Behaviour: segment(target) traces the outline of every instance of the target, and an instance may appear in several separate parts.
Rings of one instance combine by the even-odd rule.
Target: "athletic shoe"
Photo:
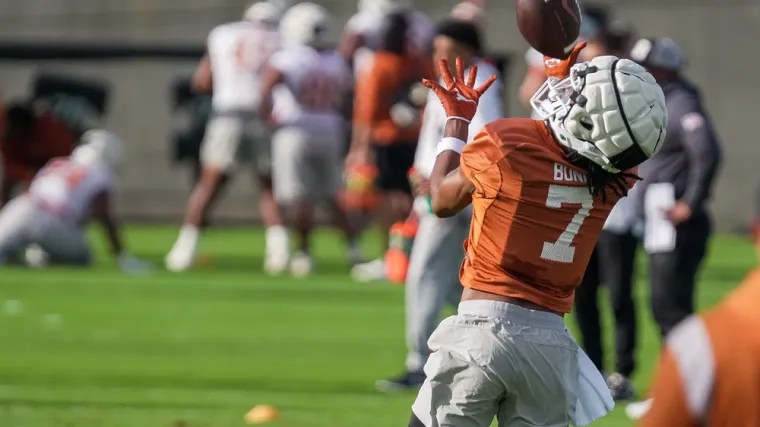
[[[376,387],[381,391],[389,393],[411,390],[418,390],[424,382],[426,377],[424,372],[407,372],[398,377],[384,380],[380,380],[376,382]]]
[[[607,377],[606,381],[614,400],[616,401],[629,400],[635,397],[635,393],[632,382],[625,376],[619,373],[613,373]]]
[[[355,265],[351,270],[351,276],[355,281],[366,282],[384,280],[386,276],[386,272],[384,259],[380,258],[366,263]]]
[[[314,264],[313,260],[310,255],[304,252],[299,251],[293,254],[290,261],[290,271],[293,276],[298,278],[302,278],[307,276],[312,273],[314,268]]]
[[[638,420],[644,417],[651,407],[653,400],[648,398],[647,400],[639,402],[632,403],[626,406],[625,411],[628,418],[632,420]]]

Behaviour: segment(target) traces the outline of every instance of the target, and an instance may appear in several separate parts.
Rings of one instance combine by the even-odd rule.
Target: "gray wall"
[[[669,35],[683,45],[690,58],[689,76],[700,85],[725,147],[725,160],[713,203],[720,230],[731,230],[743,227],[751,210],[753,190],[760,179],[760,171],[754,168],[760,153],[750,127],[758,113],[756,80],[760,34],[760,3],[756,0],[627,0],[615,2],[616,16],[635,23],[641,35],[654,36]],[[166,94],[173,78],[191,73],[194,63],[179,61],[98,61],[86,63],[38,63],[3,62],[0,66],[0,90],[6,98],[20,96],[27,90],[31,73],[39,69],[74,72],[106,78],[113,86],[112,110],[105,124],[129,141],[128,166],[123,178],[120,209],[133,218],[180,219],[188,189],[187,172],[169,164],[168,137],[173,125]],[[133,42],[202,43],[209,30],[218,23],[238,18],[246,3],[237,0],[0,0],[0,39],[13,40],[129,41]],[[514,96],[525,66],[520,59],[526,45],[515,28],[514,0],[489,0],[487,42],[492,49],[515,52],[517,61],[510,80],[510,112],[524,113]],[[248,176],[240,174],[216,215],[231,220],[245,220],[255,215],[255,200]],[[323,0],[342,24],[355,10],[356,0]],[[419,7],[437,18],[443,16],[457,2],[453,0],[418,0]]]

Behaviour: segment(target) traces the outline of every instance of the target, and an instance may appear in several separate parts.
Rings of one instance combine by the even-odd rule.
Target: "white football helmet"
[[[115,134],[105,130],[99,129],[86,131],[81,138],[79,146],[73,151],[71,156],[72,160],[78,163],[90,166],[97,165],[103,165],[117,172],[122,166],[124,154],[122,140]]]
[[[668,118],[663,91],[652,76],[641,66],[632,61],[611,56],[600,56],[591,61],[574,65],[568,78],[563,79],[549,78],[531,99],[531,105],[541,118],[548,122],[559,143],[587,158],[612,173],[617,173],[636,166],[654,155],[661,147],[666,134]]]
[[[296,46],[300,45],[315,46],[323,46],[327,44],[331,25],[331,18],[329,12],[323,7],[313,3],[305,2],[296,5],[287,10],[281,21],[280,28],[283,44],[287,46]]]
[[[246,9],[243,15],[243,19],[250,22],[276,25],[279,21],[282,11],[275,5],[267,1],[260,1],[252,4]]]

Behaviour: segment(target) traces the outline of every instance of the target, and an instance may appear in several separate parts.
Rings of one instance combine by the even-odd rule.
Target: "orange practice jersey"
[[[669,334],[651,393],[653,400],[652,407],[639,424],[643,427],[696,427],[704,425],[716,427],[748,427],[760,426],[760,309],[760,268],[750,274],[744,282],[717,307],[702,314],[689,317]]]
[[[586,171],[569,163],[543,122],[529,119],[501,119],[488,124],[472,143],[466,146],[461,157],[461,169],[476,187],[473,197],[473,213],[470,235],[465,245],[466,253],[460,274],[463,286],[490,293],[523,299],[557,312],[568,313],[572,308],[575,289],[580,283],[604,222],[619,197],[609,190],[605,202],[592,196],[588,188]]]
[[[354,113],[353,119],[355,123],[360,123],[371,128],[371,135],[372,143],[379,145],[387,145],[398,142],[416,142],[419,136],[421,122],[405,129],[399,126],[392,120],[390,113],[394,95],[401,89],[404,84],[413,79],[418,80],[432,77],[430,61],[423,61],[411,56],[403,57],[392,53],[379,51],[373,54],[372,63],[358,76],[356,87]]]

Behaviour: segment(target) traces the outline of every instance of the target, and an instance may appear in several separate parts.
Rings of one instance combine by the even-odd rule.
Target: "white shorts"
[[[306,129],[295,126],[287,126],[277,130],[272,138],[273,150],[273,184],[275,197],[277,201],[284,204],[306,200],[317,202],[330,200],[336,197],[340,184],[342,169],[340,154],[340,143],[342,135],[337,132],[310,132]]]
[[[496,301],[477,300],[460,302],[457,315],[444,319],[428,341],[432,353],[424,368],[427,377],[412,407],[414,414],[428,427],[489,427],[496,417],[500,427],[526,427],[530,426],[565,427],[571,423],[575,410],[579,380],[579,346],[565,326],[563,318],[554,314],[526,309],[515,305]]]
[[[29,245],[37,244],[48,254],[52,263],[82,265],[89,264],[91,260],[91,255],[85,235],[84,229],[76,224],[67,222],[55,213],[49,212],[42,208],[28,195],[21,195],[8,203],[0,212],[0,265],[6,260],[14,258]]]
[[[204,139],[201,146],[200,158],[202,166],[218,168],[225,172],[232,172],[238,163],[251,161],[259,175],[269,175],[271,171],[271,141],[267,127],[260,119],[250,115],[234,114],[226,115],[222,114],[211,118],[207,125]]]

